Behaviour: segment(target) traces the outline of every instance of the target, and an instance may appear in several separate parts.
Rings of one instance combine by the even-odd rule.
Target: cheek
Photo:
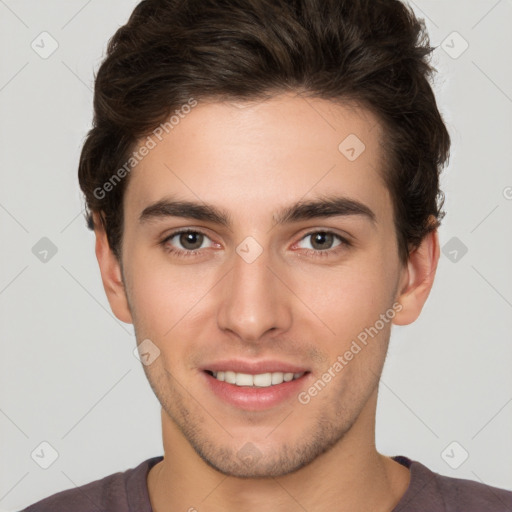
[[[134,310],[139,336],[153,337],[162,343],[166,340],[172,338],[176,331],[185,324],[190,329],[190,323],[201,306],[201,300],[212,287],[212,270],[194,265],[171,265],[162,253],[156,257],[154,253],[150,254],[143,251],[132,251],[127,266],[127,273],[130,277],[129,285],[130,297],[130,303]]]
[[[305,271],[295,273],[291,287],[304,304],[309,307],[330,330],[334,332],[336,339],[344,339],[348,336],[353,336],[366,327],[374,324],[376,320],[392,306],[397,275],[394,269],[380,258],[366,256],[359,258],[355,257],[346,264],[335,268],[309,268]]]
[[[378,243],[373,243],[371,248],[355,252],[337,266],[319,265],[296,265],[283,269],[283,277],[292,291],[288,305],[295,308],[292,312],[296,323],[305,328],[315,321],[338,345],[342,340],[349,341],[365,328],[373,324],[392,305],[396,274],[393,258],[382,258],[382,254],[392,254],[393,248],[383,240]],[[191,330],[197,328],[191,319],[199,316],[206,306],[210,312],[220,306],[207,297],[213,288],[216,295],[224,284],[218,281],[222,273],[216,265],[198,264],[174,265],[167,261],[164,252],[139,250],[127,244],[127,274],[130,278],[130,297],[141,335],[163,340],[168,337],[172,337],[186,325]]]

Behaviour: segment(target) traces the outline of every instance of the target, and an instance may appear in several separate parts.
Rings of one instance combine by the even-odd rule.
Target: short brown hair
[[[100,212],[112,252],[120,259],[123,227],[123,195],[129,176],[110,186],[108,194],[97,193],[127,161],[139,141],[190,100],[253,100],[270,98],[280,93],[293,91],[337,102],[356,102],[372,111],[383,125],[387,154],[382,173],[393,200],[394,218],[401,261],[406,262],[410,253],[429,232],[437,228],[443,216],[444,195],[439,188],[439,173],[449,157],[450,138],[441,116],[429,81],[435,70],[427,59],[432,50],[423,21],[416,18],[411,8],[396,0],[144,0],[135,9],[128,22],[117,31],[108,44],[107,55],[97,73],[95,82],[93,127],[85,140],[79,163],[79,183],[85,195],[88,226],[94,228],[91,212]]]

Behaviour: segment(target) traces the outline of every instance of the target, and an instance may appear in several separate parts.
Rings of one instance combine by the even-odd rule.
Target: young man
[[[422,23],[398,0],[145,0],[113,38],[96,80],[94,125],[85,142],[79,168],[80,183],[86,197],[89,222],[96,235],[96,253],[111,309],[121,321],[133,323],[146,375],[162,406],[164,455],[142,462],[138,467],[53,496],[25,509],[30,512],[134,511],[373,511],[512,511],[512,492],[435,474],[417,460],[379,455],[375,446],[375,420],[378,386],[393,324],[406,325],[417,319],[432,287],[439,257],[438,226],[442,217],[439,173],[448,157],[450,141],[429,83],[428,40]]]

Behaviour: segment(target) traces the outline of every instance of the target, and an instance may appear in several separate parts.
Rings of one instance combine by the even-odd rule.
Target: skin
[[[380,174],[385,149],[380,123],[368,110],[284,93],[264,102],[227,103],[201,102],[133,169],[125,194],[122,266],[114,257],[100,223],[96,222],[96,252],[105,289],[113,312],[121,321],[134,324],[138,344],[147,337],[160,349],[160,356],[144,370],[162,406],[164,460],[149,471],[148,487],[153,510],[243,511],[326,511],[391,511],[408,488],[409,470],[377,452],[375,444],[375,419],[378,385],[386,354],[392,323],[405,326],[418,317],[431,289],[439,257],[438,233],[429,234],[404,266],[399,261],[391,198]],[[305,405],[294,397],[264,411],[246,411],[222,401],[205,386],[201,365],[230,357],[248,360],[274,359],[309,368],[303,386],[306,391],[351,345],[360,332],[374,323],[398,302],[401,309],[325,387]],[[334,193],[365,203],[375,213],[375,224],[363,215],[342,215],[275,224],[277,211],[301,200],[317,199]],[[213,205],[231,216],[230,226],[180,217],[159,218],[140,223],[140,214],[150,204],[169,197]],[[191,249],[176,236],[163,245],[159,243],[179,228],[193,228],[207,234],[197,254],[182,258],[165,250],[167,245],[183,252]],[[367,147],[355,161],[349,161],[337,148],[349,134],[355,134]],[[263,248],[260,256],[248,264],[235,250],[250,235]],[[318,249],[313,233],[330,231],[350,241],[350,246],[340,245],[336,236]],[[245,446],[250,446],[254,457],[245,462],[236,454]]]

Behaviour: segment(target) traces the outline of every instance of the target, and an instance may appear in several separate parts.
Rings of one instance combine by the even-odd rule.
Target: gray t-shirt
[[[394,456],[394,460],[409,468],[411,473],[410,483],[405,493],[392,512],[512,512],[512,492],[473,481],[443,476],[433,472],[420,463],[403,456]],[[164,458],[159,456],[147,460],[134,468],[119,472],[79,487],[59,492],[26,508],[21,512],[152,512],[146,480],[149,470]]]

